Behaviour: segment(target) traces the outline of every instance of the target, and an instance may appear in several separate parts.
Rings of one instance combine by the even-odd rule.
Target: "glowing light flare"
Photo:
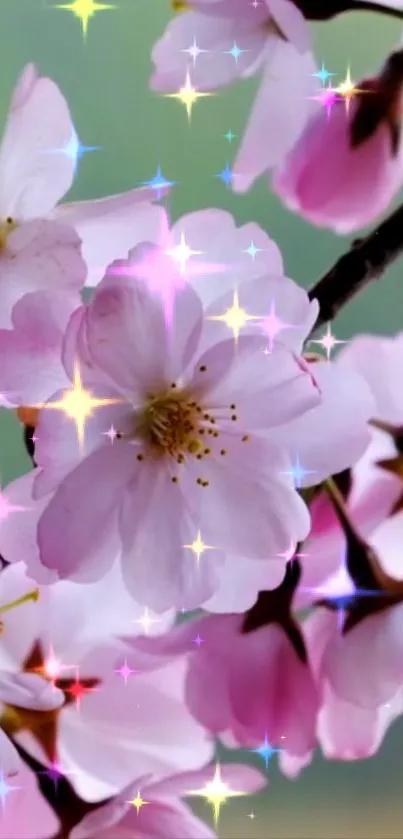
[[[192,250],[186,242],[184,233],[181,233],[180,239],[180,243],[174,247],[171,248],[164,251],[164,253],[172,258],[178,265],[182,276],[185,274],[186,266],[190,258],[195,255],[201,255],[202,251]]]
[[[237,342],[241,331],[247,322],[254,320],[262,320],[257,316],[248,314],[244,308],[240,307],[239,301],[238,290],[234,291],[232,306],[223,314],[218,316],[209,316],[209,320],[220,322],[223,322],[233,333],[235,342]]]
[[[69,11],[81,21],[83,35],[85,40],[88,30],[89,20],[98,12],[108,10],[116,10],[118,6],[110,4],[101,3],[96,0],[71,0],[71,2],[67,4],[59,4],[54,7],[56,8]]]
[[[261,327],[268,339],[268,355],[272,352],[275,339],[280,332],[286,329],[291,329],[296,328],[295,325],[287,323],[277,316],[275,305],[275,301],[271,300],[270,309],[268,314],[265,318],[261,319]]]
[[[192,110],[198,99],[212,96],[214,94],[210,92],[201,92],[194,88],[192,84],[189,72],[187,72],[185,82],[185,84],[180,88],[178,92],[168,94],[164,94],[166,98],[172,98],[176,99],[185,105],[189,123],[191,119]]]
[[[195,540],[191,544],[187,544],[183,546],[186,549],[191,550],[194,554],[196,559],[196,563],[199,568],[200,560],[203,553],[208,550],[214,549],[214,546],[205,545],[202,539],[201,532],[202,531],[198,530]]]
[[[140,624],[145,634],[147,635],[152,625],[162,622],[160,618],[154,618],[151,616],[147,607],[144,608],[144,613],[141,618],[132,622]]]
[[[131,804],[136,810],[138,816],[140,809],[144,806],[149,804],[150,802],[144,800],[141,795],[140,790],[138,790],[135,798],[131,800],[126,802],[126,803]]]
[[[362,94],[368,92],[368,91],[363,90],[356,88],[351,78],[350,68],[348,68],[345,80],[341,84],[334,88],[334,92],[340,95],[344,100],[347,114],[349,111],[351,102],[357,95]]]
[[[324,348],[326,352],[327,359],[329,362],[331,353],[335,346],[347,343],[347,341],[336,339],[331,330],[330,323],[327,326],[326,332],[321,339],[310,340],[309,343],[312,344],[317,344]]]
[[[84,446],[85,426],[86,420],[92,416],[95,408],[108,406],[113,404],[117,404],[122,401],[118,399],[94,398],[91,393],[83,388],[82,384],[81,373],[77,362],[74,369],[73,387],[65,393],[62,400],[43,404],[37,407],[44,408],[48,410],[58,410],[64,412],[67,417],[73,419],[76,425],[78,442],[81,450]]]
[[[245,792],[231,790],[228,784],[223,781],[221,775],[221,767],[217,762],[213,778],[200,790],[190,791],[185,794],[191,796],[203,797],[212,806],[215,826],[219,825],[218,824],[221,808],[229,798],[235,797],[246,796]]]

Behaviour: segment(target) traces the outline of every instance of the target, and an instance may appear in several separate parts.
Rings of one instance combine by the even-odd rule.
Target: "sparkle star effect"
[[[301,586],[300,590],[313,596],[318,599],[326,600],[333,605],[337,613],[337,628],[340,635],[342,635],[347,611],[354,603],[357,599],[371,597],[376,598],[384,595],[384,593],[377,590],[369,590],[356,587],[347,569],[347,552],[344,548],[341,553],[339,568],[326,580],[321,584],[317,586]]]
[[[264,318],[261,319],[261,323],[259,324],[268,339],[268,346],[266,354],[272,354],[274,342],[279,333],[284,330],[295,328],[294,324],[288,324],[276,315],[275,302],[276,301],[272,300],[270,306],[269,314]]]
[[[186,242],[184,233],[181,232],[180,243],[174,247],[166,250],[164,253],[174,259],[179,266],[182,277],[185,273],[187,263],[192,256],[197,255],[202,255],[201,251],[192,250]]]
[[[251,240],[251,242],[248,248],[243,251],[244,253],[248,254],[251,258],[254,263],[255,259],[255,258],[257,254],[263,252],[263,249],[256,247],[256,246],[253,240]]]
[[[195,639],[193,639],[193,643],[199,648],[204,641],[204,639],[200,637],[200,636],[198,633]]]
[[[94,398],[91,393],[83,388],[82,384],[81,373],[77,362],[74,369],[73,387],[65,393],[62,400],[55,402],[49,402],[35,407],[44,408],[48,410],[58,410],[64,412],[66,416],[74,420],[76,425],[78,442],[81,450],[84,446],[85,428],[86,420],[92,416],[95,408],[106,406],[119,403],[122,400],[116,399],[104,399]]]
[[[309,343],[312,344],[317,344],[321,346],[325,349],[326,353],[327,361],[329,361],[331,353],[335,346],[347,343],[346,341],[337,339],[334,336],[331,331],[331,325],[328,323],[326,332],[321,339],[310,340]]]
[[[3,770],[0,770],[0,796],[1,806],[4,813],[7,796],[12,792],[23,789],[23,788],[19,786],[9,785],[7,781],[4,776]]]
[[[232,306],[223,314],[218,316],[211,316],[207,319],[219,322],[223,322],[233,333],[235,342],[237,342],[242,329],[248,321],[257,320],[262,319],[257,316],[248,314],[239,304],[238,290],[234,291]]]
[[[52,150],[48,153],[59,153],[63,154],[74,163],[74,174],[76,176],[79,162],[83,158],[85,154],[96,151],[100,151],[102,147],[90,146],[86,146],[82,144],[74,128],[70,140],[64,146],[59,149]]]
[[[328,71],[325,66],[323,62],[320,70],[316,72],[313,76],[319,79],[322,84],[325,85],[328,80],[332,77],[336,75],[336,74]]]
[[[276,553],[276,557],[285,559],[287,563],[294,559],[307,557],[309,554],[302,552],[296,552],[297,544],[291,541],[289,546],[287,550],[282,553]]]
[[[341,84],[334,88],[335,92],[341,96],[344,99],[346,111],[348,114],[350,107],[351,102],[357,95],[367,92],[355,87],[355,86],[351,78],[350,68],[348,68],[345,80]]]
[[[289,475],[293,478],[295,487],[299,489],[303,486],[304,478],[309,475],[316,474],[316,470],[306,469],[300,462],[299,455],[297,454],[295,462],[290,470],[282,472],[279,474]]]
[[[227,133],[224,135],[223,135],[226,140],[231,144],[234,139],[235,139],[237,135],[234,134],[230,128]]]
[[[272,747],[269,742],[266,734],[263,742],[260,747],[255,749],[250,749],[251,753],[257,754],[264,762],[265,767],[267,772],[270,761],[274,754],[280,753],[283,749],[277,749]]]
[[[193,43],[190,47],[186,49],[182,49],[180,52],[189,54],[193,61],[193,66],[195,66],[197,59],[201,54],[211,52],[208,50],[199,48],[196,42],[196,37],[194,37]]]
[[[235,41],[234,42],[232,47],[230,50],[224,51],[224,54],[231,55],[234,59],[236,64],[238,64],[238,60],[243,54],[247,52],[247,50],[241,49],[239,47]]]
[[[22,506],[12,504],[5,495],[0,488],[0,523],[8,518],[12,514],[10,513],[25,511],[29,509]]]
[[[214,175],[214,177],[220,179],[225,185],[228,190],[233,180],[234,175],[227,161],[225,168],[221,172]]]
[[[185,794],[191,796],[203,797],[212,806],[215,826],[218,825],[221,807],[230,797],[238,797],[246,795],[246,792],[235,791],[231,790],[228,784],[223,781],[221,775],[221,765],[217,763],[215,768],[214,777],[200,790],[190,791]]]
[[[168,189],[176,184],[176,182],[167,180],[163,175],[162,171],[160,166],[158,166],[156,174],[151,180],[142,182],[143,186],[152,188],[156,192],[158,201],[163,196]]]
[[[96,0],[73,0],[68,4],[60,4],[55,6],[55,8],[69,11],[77,17],[81,22],[83,35],[85,40],[88,30],[89,20],[98,12],[108,10],[116,10],[117,6],[111,4],[101,3]]]
[[[65,692],[69,694],[74,700],[77,711],[80,711],[81,700],[86,694],[97,691],[99,687],[90,687],[82,683],[79,678],[79,673],[77,668],[75,679],[73,683],[69,688],[65,688]]]
[[[125,683],[125,687],[127,684],[128,680],[132,674],[136,673],[136,671],[131,668],[128,664],[126,658],[123,664],[120,668],[114,670],[114,672],[122,677]]]
[[[183,546],[186,549],[191,550],[194,554],[196,559],[196,563],[199,568],[199,566],[201,557],[204,552],[211,549],[214,549],[214,546],[205,545],[203,542],[200,530],[197,533],[196,538],[192,544],[187,544]]]
[[[186,75],[185,83],[179,90],[177,93],[165,94],[165,98],[172,98],[176,99],[185,105],[189,123],[190,121],[193,108],[198,99],[212,96],[214,94],[210,92],[201,92],[194,88],[192,84],[189,72]]]
[[[321,90],[318,95],[309,97],[312,100],[320,102],[326,109],[328,119],[330,118],[332,109],[336,102],[343,101],[343,97],[337,95],[336,91],[332,88],[330,82],[328,87]]]
[[[57,793],[59,782],[65,777],[78,774],[76,772],[63,768],[59,761],[53,760],[46,769],[39,771],[38,774],[47,776],[49,780],[53,783],[55,793]]]
[[[136,796],[132,800],[125,802],[129,804],[131,804],[136,810],[138,816],[140,809],[144,806],[149,804],[150,802],[144,800],[141,795],[140,790],[138,790]]]
[[[143,614],[141,618],[134,621],[134,623],[138,623],[142,628],[145,634],[147,635],[151,626],[162,621],[160,620],[162,619],[154,618],[150,615],[147,607],[146,607]]]

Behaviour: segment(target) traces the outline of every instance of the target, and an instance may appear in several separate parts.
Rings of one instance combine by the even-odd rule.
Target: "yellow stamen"
[[[191,7],[190,3],[186,2],[184,1],[186,0],[172,0],[172,8],[174,12],[179,12],[190,11]]]
[[[4,613],[9,611],[25,603],[30,601],[37,602],[39,598],[40,590],[36,589],[29,593],[3,606],[0,606],[0,613]]]

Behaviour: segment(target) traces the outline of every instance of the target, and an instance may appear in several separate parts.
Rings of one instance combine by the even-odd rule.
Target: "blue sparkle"
[[[149,187],[153,189],[157,192],[157,196],[158,200],[162,197],[164,190],[170,187],[175,185],[176,182],[169,181],[162,175],[162,171],[160,166],[158,166],[157,171],[155,175],[152,179],[148,181],[142,182],[142,185]]]
[[[227,163],[224,170],[223,169],[221,173],[215,175],[214,177],[216,177],[220,179],[225,185],[228,190],[233,180],[233,174],[231,169],[228,163]]]
[[[314,74],[313,73],[314,77],[315,77],[319,79],[322,84],[322,85],[326,85],[327,80],[337,74],[329,72],[325,67],[324,63],[322,63],[322,65],[321,70]]]
[[[47,153],[63,154],[73,162],[74,166],[74,176],[77,173],[78,163],[84,155],[90,152],[101,150],[101,147],[90,146],[86,146],[81,143],[75,130],[73,130],[72,136],[66,145],[60,148],[51,150]]]
[[[231,49],[227,51],[225,51],[225,54],[231,55],[235,60],[236,63],[238,63],[238,58],[239,60],[240,56],[246,52],[246,50],[240,49],[235,41],[234,41],[233,45]]]
[[[267,733],[263,742],[259,748],[255,749],[250,749],[249,751],[256,754],[261,757],[264,762],[266,770],[267,770],[271,759],[273,755],[281,752],[283,750],[273,748],[270,744],[268,740]]]
[[[9,794],[14,791],[21,790],[23,787],[9,785],[5,779],[4,776],[3,770],[0,770],[0,797],[1,805],[4,812],[5,808],[5,802]]]
[[[254,240],[252,240],[249,246],[249,248],[244,251],[246,253],[250,255],[253,261],[255,259],[256,255],[260,252],[262,252],[262,249],[256,247],[253,241]]]
[[[226,140],[231,144],[234,139],[235,139],[237,135],[234,134],[230,128],[227,133],[224,135],[223,135]]]
[[[304,478],[309,475],[316,474],[316,470],[305,469],[300,462],[299,456],[297,454],[296,460],[294,464],[291,469],[287,471],[281,472],[281,474],[290,475],[292,476],[295,484],[295,487],[299,489],[303,486]]]

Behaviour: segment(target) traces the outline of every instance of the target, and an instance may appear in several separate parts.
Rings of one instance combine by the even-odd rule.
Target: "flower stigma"
[[[16,221],[11,217],[7,217],[5,221],[0,223],[0,251],[5,251],[9,234],[13,232],[18,226]]]
[[[149,394],[134,420],[132,430],[128,435],[118,432],[117,439],[129,438],[143,443],[143,449],[136,455],[139,462],[149,459],[169,458],[176,464],[184,464],[189,457],[202,461],[209,456],[225,456],[229,452],[217,441],[221,433],[217,418],[195,398],[195,393],[184,387],[178,387],[174,381],[169,387],[158,393]],[[231,412],[221,418],[225,421],[229,419],[233,423],[238,421],[235,404],[230,404],[227,409]],[[201,476],[195,480],[198,485],[206,487],[210,482]],[[203,365],[198,368],[200,373],[206,372],[207,366]],[[241,438],[242,442],[247,442],[250,435],[244,434]],[[175,474],[171,479],[173,483],[178,483],[179,477]]]

